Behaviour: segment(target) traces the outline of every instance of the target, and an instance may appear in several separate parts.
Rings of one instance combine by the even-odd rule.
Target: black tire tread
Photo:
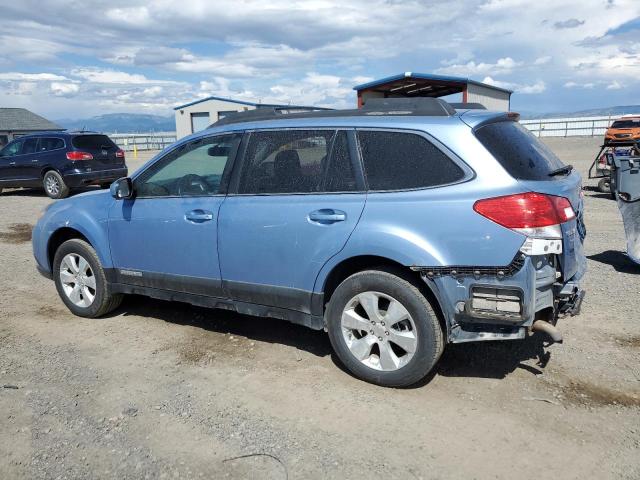
[[[63,177],[55,170],[48,170],[43,176],[42,184],[46,194],[51,198],[58,199],[67,198],[70,192],[70,189],[65,182]],[[60,186],[60,193],[56,196],[51,196],[46,189],[45,182],[46,178],[50,175],[56,176],[59,182]]]
[[[65,241],[61,244],[56,252],[54,260],[54,276],[59,293],[64,302],[63,292],[60,292],[57,273],[59,262],[59,252],[64,248],[70,248],[71,251],[75,251],[84,255],[88,255],[98,268],[93,268],[95,276],[100,276],[98,283],[103,286],[104,290],[101,296],[101,302],[97,309],[92,312],[85,312],[79,313],[72,309],[72,313],[89,318],[95,318],[100,317],[110,312],[119,307],[123,300],[124,294],[115,294],[111,292],[111,286],[107,280],[101,263],[94,248],[87,242],[78,238]]]
[[[336,307],[330,303],[342,289],[347,283],[358,282],[374,275],[378,281],[381,277],[386,282],[399,288],[404,289],[418,300],[424,310],[434,332],[432,345],[428,346],[427,351],[432,354],[426,361],[426,368],[408,374],[404,379],[394,380],[383,379],[381,375],[376,373],[366,378],[352,372],[364,380],[380,385],[390,387],[405,387],[419,382],[427,377],[443,353],[445,345],[444,333],[437,315],[430,302],[418,287],[403,275],[390,272],[382,267],[378,269],[369,269],[358,272],[348,277],[336,288],[327,308],[328,315],[332,314],[331,310]],[[327,318],[327,324],[330,336],[335,335],[330,325],[331,319]],[[332,343],[337,340],[332,339]],[[351,370],[349,366],[344,365]]]

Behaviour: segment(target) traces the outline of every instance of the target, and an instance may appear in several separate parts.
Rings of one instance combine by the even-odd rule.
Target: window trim
[[[357,154],[357,141],[355,137],[355,128],[342,126],[333,127],[329,126],[302,126],[298,127],[278,127],[256,128],[250,129],[245,131],[245,136],[238,152],[236,164],[232,173],[227,195],[236,197],[279,196],[326,195],[366,194],[365,182],[362,168],[361,161]],[[333,158],[333,145],[338,132],[343,131],[347,132],[347,137],[349,148],[349,155],[356,180],[357,190],[349,191],[336,191],[332,192],[322,191],[315,192],[267,193],[239,193],[240,183],[247,160],[246,154],[249,142],[253,133],[257,133],[273,131],[292,131],[290,130],[311,131],[330,131],[334,132],[329,147],[330,148],[328,161],[331,162]],[[321,184],[324,189],[326,181],[327,172],[323,171],[323,176]]]
[[[133,185],[134,200],[141,199],[164,199],[187,198],[200,198],[225,197],[230,176],[244,140],[245,136],[244,131],[232,130],[234,131],[220,132],[210,135],[205,135],[178,143],[174,145],[166,152],[151,162],[144,168],[131,177]],[[178,195],[152,196],[138,196],[136,193],[136,182],[145,181],[145,174],[178,150],[182,147],[194,142],[199,141],[203,142],[214,138],[231,135],[241,136],[239,145],[229,157],[226,164],[222,175],[218,193],[210,194],[182,196]]]
[[[412,129],[387,128],[381,127],[362,127],[364,128],[355,127],[355,134],[359,156],[362,167],[367,193],[383,193],[406,192],[429,190],[442,188],[457,185],[471,181],[476,177],[475,171],[454,152],[443,143],[425,131]],[[361,131],[374,131],[411,134],[417,135],[422,137],[429,142],[448,158],[463,171],[463,177],[459,180],[449,183],[423,187],[396,189],[373,190],[369,188],[363,156],[359,138],[357,133]]]

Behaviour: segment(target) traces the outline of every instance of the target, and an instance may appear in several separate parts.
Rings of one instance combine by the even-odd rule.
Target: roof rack
[[[450,104],[454,109],[459,110],[486,110],[486,108],[483,104],[472,102],[468,103],[450,103]]]
[[[362,109],[334,110],[311,110],[300,112],[300,108],[283,107],[263,108],[232,113],[212,124],[208,128],[217,127],[230,124],[258,121],[286,119],[317,118],[362,116],[380,116],[384,115],[405,116],[451,116],[456,113],[455,109],[445,101],[437,98],[423,97],[425,98],[392,98],[368,99]],[[299,110],[289,114],[288,110]]]

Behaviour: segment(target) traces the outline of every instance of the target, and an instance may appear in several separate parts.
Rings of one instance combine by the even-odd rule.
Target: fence
[[[562,118],[540,119],[521,120],[520,123],[528,129],[535,135],[539,137],[546,137],[550,136],[561,137],[584,136],[594,137],[595,136],[604,136],[606,130],[613,122],[621,116],[600,116],[598,117],[584,117]]]
[[[135,146],[136,150],[161,150],[175,142],[177,138],[175,132],[159,132],[161,133],[143,134],[109,134],[109,137],[121,148],[126,151],[133,151]]]

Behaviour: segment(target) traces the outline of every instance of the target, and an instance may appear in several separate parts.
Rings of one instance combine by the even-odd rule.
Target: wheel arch
[[[359,255],[344,259],[332,267],[330,270],[322,279],[318,278],[320,290],[323,294],[323,306],[327,304],[335,290],[345,279],[354,274],[366,270],[381,270],[395,275],[407,281],[419,289],[432,306],[446,335],[448,331],[447,324],[439,296],[432,286],[421,279],[419,274],[411,270],[406,266],[395,260],[386,257],[374,255]]]
[[[99,243],[87,232],[83,229],[76,226],[66,226],[59,228],[52,233],[47,243],[47,260],[49,268],[53,269],[53,261],[57,250],[65,241],[73,239],[79,239],[88,243],[95,251],[102,265],[106,268],[110,266],[108,259],[103,256],[99,247]]]

